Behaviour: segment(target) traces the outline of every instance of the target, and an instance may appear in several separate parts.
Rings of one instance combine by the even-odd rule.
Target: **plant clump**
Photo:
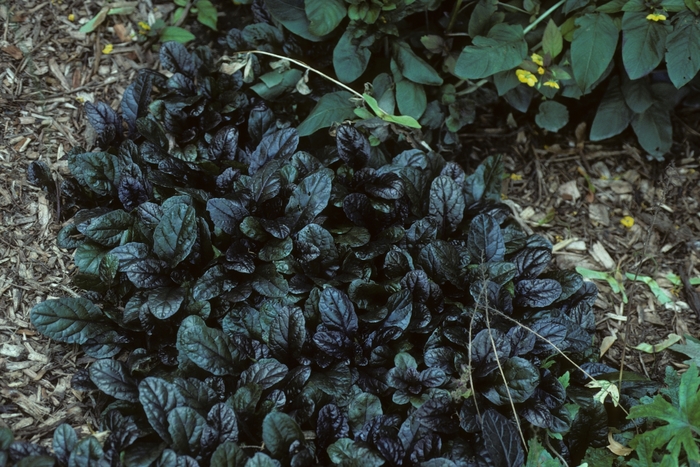
[[[241,71],[229,75],[217,72],[207,48],[190,53],[179,43],[166,43],[159,52],[169,76],[143,71],[125,91],[120,115],[104,104],[86,105],[87,116],[98,134],[100,148],[89,153],[77,148],[67,156],[71,175],[62,182],[65,207],[72,216],[58,236],[59,247],[74,249],[75,284],[86,291],[82,296],[47,300],[31,309],[31,320],[40,332],[59,342],[79,344],[95,362],[72,379],[73,388],[101,393],[113,401],[103,410],[100,430],[111,432],[102,444],[94,436],[79,440],[73,428],[62,424],[54,433],[53,453],[0,431],[0,455],[25,465],[94,465],[228,465],[232,466],[391,465],[522,465],[528,453],[540,456],[545,442],[559,458],[580,464],[588,449],[606,445],[609,415],[584,384],[591,378],[613,370],[593,362],[595,286],[575,272],[551,269],[552,244],[541,235],[525,235],[499,199],[503,170],[499,156],[491,156],[472,173],[434,153],[409,148],[394,154],[370,145],[366,135],[350,124],[337,127],[334,144],[299,148],[299,136],[244,84]],[[31,166],[30,179],[58,195],[46,166],[39,162]],[[622,405],[637,404],[623,389]]]

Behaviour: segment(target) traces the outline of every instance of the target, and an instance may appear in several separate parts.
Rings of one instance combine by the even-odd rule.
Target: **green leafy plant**
[[[679,380],[673,369],[668,368],[666,382],[669,387],[663,391],[664,395],[656,395],[652,400],[643,399],[642,403],[632,408],[628,418],[633,419],[644,417],[648,422],[653,424],[651,429],[634,437],[630,443],[639,458],[630,460],[629,465],[636,467],[663,465],[679,465],[683,460],[697,465],[700,459],[700,378],[697,365],[692,364]]]
[[[397,111],[420,122],[423,141],[448,147],[459,143],[458,131],[474,121],[477,106],[493,102],[498,95],[519,111],[527,112],[533,101],[540,100],[534,122],[548,131],[558,131],[568,123],[570,106],[580,107],[598,86],[607,86],[591,126],[590,139],[596,141],[615,136],[631,126],[643,148],[654,158],[660,158],[671,149],[672,139],[671,112],[682,95],[688,93],[700,67],[698,7],[693,1],[682,2],[629,0],[605,2],[567,0],[518,3],[481,0],[475,4],[450,3],[433,0],[364,1],[266,0],[263,7],[258,3],[257,23],[230,32],[227,41],[232,50],[256,50],[259,45],[300,57],[332,53],[332,65],[336,78],[347,84],[363,79],[372,85],[367,90],[390,115]],[[328,126],[355,110],[342,91],[319,95],[317,105],[302,128],[306,134]],[[370,114],[363,114],[359,123],[372,130],[373,143],[386,140],[387,129]]]
[[[301,149],[299,136],[245,85],[242,73],[217,73],[209,50],[200,48],[191,53],[178,43],[166,43],[159,56],[170,77],[143,70],[124,93],[120,115],[104,103],[85,105],[88,118],[98,135],[99,148],[89,153],[76,148],[67,157],[71,175],[61,183],[65,209],[72,217],[58,235],[59,246],[72,249],[78,270],[73,282],[86,291],[82,296],[47,300],[31,309],[31,320],[39,331],[59,342],[79,344],[95,362],[72,379],[72,388],[103,393],[113,401],[103,410],[101,430],[112,432],[101,446],[93,436],[80,440],[64,425],[54,433],[54,457],[72,466],[98,461],[148,465],[276,465],[459,465],[475,461],[481,465],[522,465],[529,438],[550,435],[558,455],[579,463],[590,446],[606,442],[608,418],[604,406],[594,400],[586,382],[613,369],[591,362],[596,287],[573,271],[548,270],[553,247],[544,237],[524,234],[499,200],[503,169],[499,157],[490,157],[471,174],[441,156],[408,147],[392,155],[383,144],[373,148],[358,127],[340,124],[329,146],[321,139]],[[4,454],[13,462],[35,462],[50,451],[0,433]],[[47,167],[38,161],[31,166],[31,180],[51,190]],[[626,403],[626,388],[620,388],[620,404]]]

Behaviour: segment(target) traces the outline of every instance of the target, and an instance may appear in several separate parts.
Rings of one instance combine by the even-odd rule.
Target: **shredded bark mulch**
[[[155,55],[133,40],[139,33],[138,23],[168,14],[167,6],[135,1],[135,11],[128,16],[110,15],[96,31],[87,35],[77,30],[103,8],[102,2],[33,1],[0,5],[2,24],[0,47],[0,122],[4,135],[0,145],[0,424],[10,427],[18,439],[49,445],[53,430],[65,421],[84,434],[98,431],[97,400],[70,387],[71,376],[91,362],[77,347],[58,344],[37,333],[29,321],[30,308],[47,298],[78,294],[69,283],[75,268],[70,254],[55,246],[60,206],[50,203],[45,193],[25,182],[28,163],[43,159],[58,177],[66,172],[65,152],[76,146],[93,147],[94,134],[85,121],[82,103],[101,100],[115,107],[139,68],[156,66]],[[596,309],[598,331],[596,343],[605,362],[617,368],[635,371],[661,382],[666,364],[682,369],[685,357],[667,350],[656,354],[632,349],[640,343],[658,344],[672,334],[700,336],[700,301],[693,286],[673,285],[667,274],[700,277],[700,145],[700,115],[691,109],[676,123],[678,142],[666,163],[650,163],[629,134],[602,146],[587,142],[585,124],[562,135],[543,135],[521,115],[498,115],[481,120],[503,122],[503,129],[479,122],[462,135],[469,149],[463,161],[468,166],[490,154],[503,153],[510,178],[504,181],[505,200],[524,229],[546,236],[554,245],[554,266],[569,269],[579,267],[608,273],[622,282],[628,302],[605,281],[596,281],[600,291]],[[672,300],[663,306],[645,283],[626,278],[625,274],[653,277]],[[107,43],[114,46],[109,54],[102,53]]]

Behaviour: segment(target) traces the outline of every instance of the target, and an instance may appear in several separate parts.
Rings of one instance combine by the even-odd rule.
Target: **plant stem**
[[[338,86],[350,92],[359,98],[364,100],[363,95],[348,86],[333,78],[317,70],[301,61],[269,52],[258,50],[250,50],[248,51],[244,51],[236,52],[236,54],[258,54],[270,56],[275,58],[289,61],[307,70],[312,71],[324,78],[332,82]]]
[[[445,32],[449,33],[454,25],[455,21],[456,23],[457,14],[461,6],[463,0],[457,0],[453,8],[448,25]]]
[[[545,19],[550,15],[558,8],[566,2],[566,0],[561,0],[551,7],[539,17],[530,25],[524,29],[524,35],[528,33],[536,27],[541,21]]]

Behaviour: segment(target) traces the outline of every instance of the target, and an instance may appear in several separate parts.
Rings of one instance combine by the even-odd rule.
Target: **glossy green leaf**
[[[262,436],[266,447],[272,454],[275,458],[282,459],[289,455],[289,447],[296,441],[304,441],[304,434],[297,424],[289,415],[279,412],[272,412],[265,417],[262,426]]]
[[[183,204],[178,204],[166,212],[156,227],[153,236],[153,249],[156,254],[161,259],[168,262],[171,266],[175,266],[184,260],[190,253],[197,239],[197,233],[196,214],[193,207]]]
[[[86,298],[78,297],[63,297],[65,298],[47,300],[34,306],[30,313],[31,322],[41,333],[59,342],[82,344],[91,339],[96,337],[108,329],[104,322],[104,316],[99,307]]]
[[[103,392],[117,399],[132,402],[138,402],[138,393],[137,382],[128,372],[126,365],[121,361],[109,359],[102,359],[95,362],[90,366],[89,371],[90,378],[95,385]]]
[[[177,334],[177,348],[188,358],[201,368],[215,375],[227,375],[232,374],[238,358],[238,352],[232,347],[224,333],[219,329],[207,327],[202,318],[193,315],[183,319]]]

